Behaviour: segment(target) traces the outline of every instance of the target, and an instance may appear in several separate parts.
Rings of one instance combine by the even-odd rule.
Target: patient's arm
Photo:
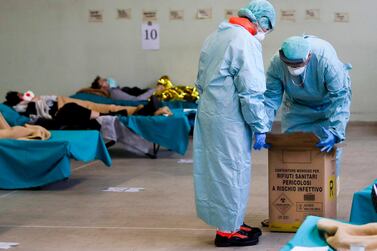
[[[0,111],[0,129],[7,129],[11,128],[9,124],[7,122],[1,113]]]

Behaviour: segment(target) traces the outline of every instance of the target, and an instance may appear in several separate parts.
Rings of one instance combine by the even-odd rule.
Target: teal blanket
[[[372,191],[372,185],[377,182],[377,180],[375,180],[375,182],[369,186],[355,193],[353,197],[352,207],[350,217],[350,222],[360,225],[375,222],[377,222],[377,214],[372,203],[371,193]]]
[[[317,223],[321,218],[322,217],[312,216],[308,216],[302,224],[298,230],[295,235],[280,251],[289,251],[293,248],[297,246],[306,247],[321,247],[328,246],[328,245],[324,237],[319,231],[317,227]],[[335,250],[330,247],[329,250]]]
[[[83,131],[71,131],[51,131],[51,138],[47,141],[52,142],[68,142],[68,153],[69,157],[73,158],[80,161],[89,162],[98,159],[108,166],[111,166],[112,162],[111,158],[100,134],[98,131],[89,131],[91,130]]]
[[[174,115],[169,117],[161,116],[138,116],[120,117],[121,122],[126,126],[145,139],[149,141],[160,145],[166,148],[176,152],[182,155],[184,155],[187,149],[189,140],[190,125],[187,117],[182,109],[173,109],[172,111]]]
[[[0,112],[6,120],[9,125],[12,126],[21,126],[29,122],[30,119],[27,117],[21,115],[12,108],[8,107],[7,105],[1,104],[0,105]]]
[[[312,216],[308,216],[300,227],[295,235],[280,251],[288,251],[295,247],[295,246],[314,247],[324,246],[328,245],[323,235],[319,231],[317,227],[317,223],[320,217]],[[369,186],[354,194],[351,212],[350,220],[350,224],[354,224],[358,225],[370,223],[377,222],[377,214],[374,209],[371,199],[371,193],[372,185]]]
[[[19,189],[36,187],[46,185],[69,177],[71,173],[70,162],[70,157],[86,162],[92,161],[96,159],[101,159],[106,165],[111,166],[111,159],[103,142],[98,131],[52,131],[52,137],[48,141],[0,139],[0,189]]]

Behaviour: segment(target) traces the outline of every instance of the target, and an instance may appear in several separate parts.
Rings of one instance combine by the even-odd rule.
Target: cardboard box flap
[[[267,138],[266,142],[272,146],[273,147],[315,147],[315,146],[319,141],[318,137],[314,134],[312,133],[294,132],[296,133],[277,134],[271,133],[267,134]]]

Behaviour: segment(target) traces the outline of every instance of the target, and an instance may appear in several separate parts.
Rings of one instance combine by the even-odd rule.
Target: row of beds
[[[111,167],[112,161],[103,139],[98,131],[86,130],[88,131],[51,131],[51,138],[45,141],[34,141],[7,139],[0,139],[0,189],[24,189],[43,186],[55,182],[66,179],[71,175],[71,158],[79,161],[88,162],[96,160],[100,160],[107,166]],[[176,101],[162,103],[169,106],[174,115],[168,117],[162,116],[137,116],[119,117],[121,123],[138,135],[149,142],[153,143],[153,154],[157,155],[160,146],[182,155],[184,155],[188,146],[190,130],[192,130],[193,122],[189,119],[195,110],[196,104],[192,102]],[[70,97],[102,104],[109,104],[129,106],[136,106],[146,101],[131,101],[115,100],[91,94],[79,93]],[[3,104],[0,104],[0,111],[10,126],[23,125],[29,120],[10,108]]]

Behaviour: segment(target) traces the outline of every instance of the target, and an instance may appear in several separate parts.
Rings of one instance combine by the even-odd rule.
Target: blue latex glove
[[[255,133],[254,138],[255,136],[255,139],[253,147],[256,150],[261,150],[263,148],[268,148],[271,146],[268,144],[266,144],[266,133]]]
[[[329,130],[322,127],[322,129],[326,136],[326,138],[320,141],[316,146],[317,147],[321,149],[321,152],[330,152],[333,148],[336,142],[336,138]]]

